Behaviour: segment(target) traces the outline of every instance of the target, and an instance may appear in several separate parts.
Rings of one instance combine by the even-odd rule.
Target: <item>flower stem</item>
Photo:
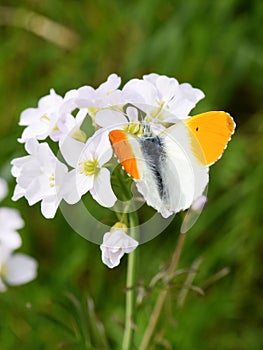
[[[125,325],[123,337],[122,350],[127,350],[131,349],[131,344],[132,344],[134,328],[133,323],[134,312],[135,296],[135,292],[134,288],[135,282],[136,258],[136,249],[134,251],[128,254],[127,279],[126,277],[126,304]],[[130,229],[131,237],[137,240],[139,237],[138,221],[138,217],[137,212],[129,212]]]
[[[180,233],[177,244],[170,263],[165,280],[166,287],[163,289],[161,291],[156,302],[143,338],[138,350],[146,350],[149,348],[149,344],[154,332],[162,310],[164,304],[169,290],[167,284],[173,279],[182,251],[185,239],[185,233]]]

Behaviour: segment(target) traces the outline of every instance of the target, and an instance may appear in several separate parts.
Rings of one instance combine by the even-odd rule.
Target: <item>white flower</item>
[[[124,105],[126,101],[124,94],[119,88],[121,82],[121,78],[115,74],[111,74],[107,79],[107,81],[103,83],[96,89],[95,89],[90,86],[84,86],[78,89],[78,95],[75,100],[77,108],[86,108],[90,116],[93,118],[100,109],[105,108],[111,108],[115,106]]]
[[[39,144],[35,139],[29,139],[26,143],[25,147],[29,155],[11,160],[12,167],[11,171],[13,176],[16,177],[17,184],[12,199],[17,200],[24,196],[31,206],[41,200],[41,213],[47,218],[52,218],[54,217],[59,204],[62,198],[63,183],[67,170],[66,165],[62,163],[55,157],[47,143],[43,143]]]
[[[20,215],[20,214],[16,209],[3,207],[1,208],[0,209],[0,245],[3,244],[10,248],[11,249],[16,249],[20,247],[21,245],[21,237],[16,231],[24,226],[24,222]]]
[[[8,190],[8,189],[6,181],[2,178],[0,178],[0,201],[6,197]]]
[[[132,79],[123,87],[123,91],[127,94],[138,93],[143,100],[138,101],[134,100],[130,102],[147,112],[148,121],[156,120],[164,122],[174,123],[179,121],[188,117],[191,110],[195,107],[196,103],[204,97],[204,94],[201,90],[194,88],[188,83],[179,84],[175,78],[170,78],[166,76],[153,73],[148,75],[143,75],[143,80],[137,79]]]
[[[37,263],[35,259],[24,254],[18,253],[13,254],[11,250],[4,245],[0,245],[0,292],[4,292],[6,289],[6,284],[14,286],[24,284],[29,282],[35,278],[37,274]]]
[[[113,268],[119,265],[121,259],[125,253],[130,253],[135,250],[139,243],[131,237],[124,232],[126,231],[122,228],[113,228],[111,232],[104,233],[103,242],[100,247],[102,254],[102,259],[103,263],[107,265],[109,268]]]
[[[68,173],[65,182],[67,185],[67,190],[64,192],[63,197],[69,204],[77,203],[83,195],[89,191],[95,200],[101,205],[105,207],[112,207],[117,199],[111,188],[110,177],[110,171],[103,166],[107,163],[112,156],[112,151],[108,136],[108,132],[104,132],[104,130],[99,130],[85,143],[80,142],[70,137],[64,140],[64,142],[60,144],[60,149],[64,158],[70,166],[74,168],[73,170]]]
[[[63,134],[72,128],[75,124],[74,117],[70,113],[76,108],[75,106],[74,99],[77,94],[76,90],[72,90],[67,93],[64,98],[59,95],[51,88],[50,94],[43,97],[39,100],[37,108],[28,108],[21,113],[19,125],[27,126],[23,132],[20,142],[26,142],[31,138],[35,138],[39,140],[43,140],[47,137],[50,136],[53,141],[58,141],[60,136],[60,132]]]

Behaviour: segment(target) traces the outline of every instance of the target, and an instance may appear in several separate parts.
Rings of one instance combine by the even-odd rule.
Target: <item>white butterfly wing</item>
[[[194,201],[202,195],[209,181],[208,167],[203,165],[197,158],[193,152],[191,141],[189,137],[189,132],[186,126],[182,123],[178,123],[163,132],[160,136],[164,141],[166,157],[166,166],[165,179],[167,190],[169,194],[168,207],[170,211],[175,212],[182,210],[188,209]],[[202,150],[197,148],[196,152],[202,154]]]

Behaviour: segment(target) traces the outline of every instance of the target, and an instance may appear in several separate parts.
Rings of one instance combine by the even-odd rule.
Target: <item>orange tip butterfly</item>
[[[209,167],[221,157],[235,129],[234,119],[228,113],[221,111],[210,111],[189,118],[175,124],[157,135],[153,134],[149,125],[145,124],[143,135],[139,137],[122,130],[113,130],[109,132],[109,138],[117,158],[127,173],[135,180],[138,190],[142,194],[148,205],[154,208],[166,218],[175,213],[189,208],[203,193],[208,183],[209,178],[208,173]]]

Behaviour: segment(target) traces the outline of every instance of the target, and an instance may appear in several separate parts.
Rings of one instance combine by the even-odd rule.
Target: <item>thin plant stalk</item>
[[[125,321],[125,325],[123,337],[122,350],[130,350],[132,345],[133,340],[134,328],[134,314],[135,296],[135,292],[134,285],[135,287],[136,267],[136,249],[134,251],[128,254],[127,279],[126,277],[126,298]],[[138,216],[136,211],[129,213],[130,231],[131,238],[138,239],[139,235],[138,222]]]
[[[173,278],[178,265],[179,260],[181,255],[185,240],[185,233],[181,232],[179,236],[177,244],[170,263],[165,280],[165,288],[162,289],[159,295],[148,323],[144,336],[138,350],[145,350],[149,349],[149,345],[153,335],[159,319],[162,310],[169,290],[167,285]]]

